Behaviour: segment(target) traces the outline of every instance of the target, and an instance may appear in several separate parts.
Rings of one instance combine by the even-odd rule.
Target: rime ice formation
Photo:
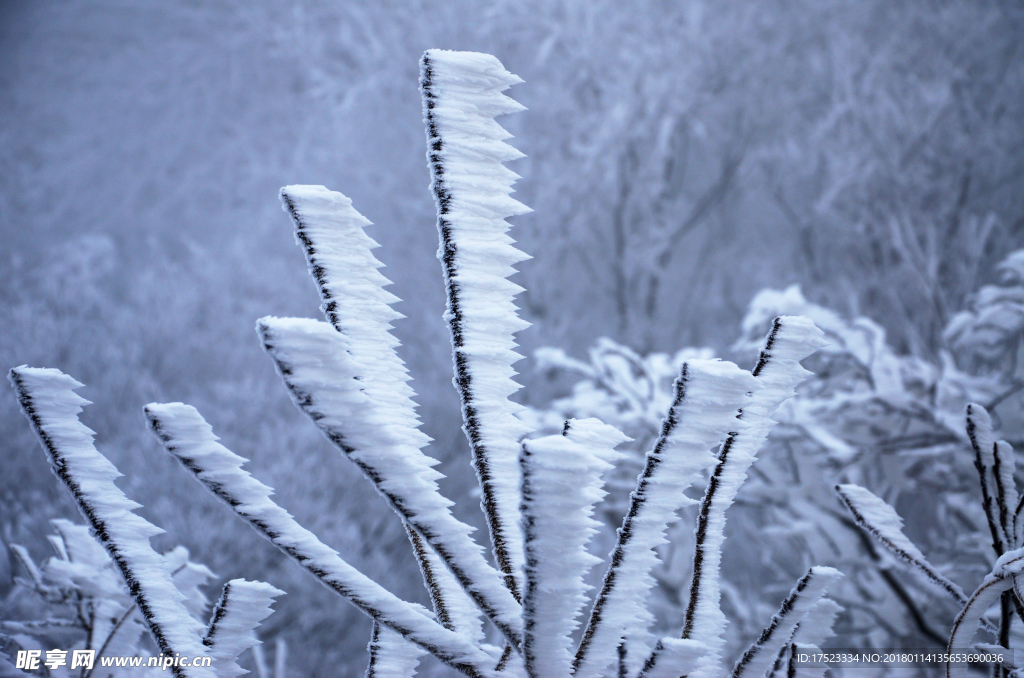
[[[616,650],[628,629],[647,628],[651,621],[646,611],[647,595],[655,583],[650,573],[659,560],[654,548],[666,543],[665,531],[678,518],[677,510],[694,502],[683,493],[718,461],[710,450],[726,438],[735,427],[737,414],[759,383],[752,375],[731,363],[713,360],[695,360],[684,364],[674,386],[675,396],[653,449],[648,453],[615,547],[574,663],[574,675],[580,678],[597,677],[615,661]],[[631,651],[639,654],[651,649],[631,645]]]
[[[494,567],[438,489],[437,461],[423,453],[430,440],[421,432],[412,388],[390,327],[399,316],[365,228],[369,223],[345,196],[321,186],[285,186],[281,198],[320,294],[325,320],[263,317],[257,331],[296,405],[360,469],[403,521],[434,610],[402,600],[353,567],[271,499],[272,490],[242,468],[246,460],[225,448],[195,408],[179,403],[146,405],[150,427],[170,454],[264,537],[373,620],[368,678],[411,678],[425,652],[472,678],[602,678],[613,673],[644,678],[719,678],[726,674],[719,580],[725,516],[773,423],[772,414],[807,374],[799,362],[822,344],[820,331],[806,317],[778,317],[752,374],[728,362],[697,358],[682,364],[659,436],[648,454],[577,646],[572,641],[590,597],[585,577],[600,560],[586,550],[600,525],[592,516],[606,493],[603,481],[623,455],[614,448],[630,439],[598,419],[569,419],[560,434],[529,440],[532,429],[515,416],[524,408],[509,399],[515,392],[516,333],[529,325],[518,317],[514,298],[522,289],[507,279],[527,256],[515,248],[506,219],[529,210],[509,196],[517,176],[502,164],[519,156],[494,118],[523,108],[501,92],[520,81],[490,55],[432,50],[423,55],[420,81],[444,278],[455,378],[495,563]],[[117,472],[92,448],[90,433],[75,418],[83,401],[70,391],[79,384],[56,371],[18,368],[11,376],[57,472],[66,481],[129,582],[135,581],[151,627],[165,651],[202,653],[201,628],[190,616],[168,575],[168,562],[187,562],[187,553],[173,552],[161,561],[147,546],[155,528],[130,512],[135,507],[111,483]],[[696,502],[684,494],[709,471],[711,478],[700,504],[691,584],[681,637],[654,638],[648,599],[661,545],[680,508]],[[837,571],[812,567],[733,672],[759,677],[790,641],[812,645],[824,638],[824,629],[801,631],[800,623],[831,626],[837,608],[820,598]],[[226,585],[203,641],[218,675],[236,678],[238,654],[255,643],[254,632],[279,591],[269,585],[235,580]],[[1009,448],[991,448],[992,486],[1001,503],[1014,496]],[[878,507],[867,515],[892,537],[891,517]],[[181,586],[194,589],[206,574],[184,569]],[[993,577],[1002,586],[1017,561],[1005,560]],[[500,631],[500,645],[488,644],[482,617]],[[181,670],[179,678],[209,678],[211,671]],[[1007,516],[999,517],[1003,532],[1012,533]],[[29,577],[42,577],[28,558]]]
[[[721,652],[726,621],[720,607],[719,571],[722,545],[724,541],[725,512],[733,502],[750,466],[774,423],[770,416],[780,405],[795,394],[795,388],[809,374],[799,362],[824,345],[821,331],[808,319],[797,316],[781,316],[774,321],[764,348],[752,373],[759,383],[737,418],[736,432],[725,441],[700,507],[693,573],[682,636],[706,643],[710,651],[701,660],[701,665],[693,674],[694,678],[718,678],[722,673]]]
[[[754,678],[765,676],[772,667],[781,649],[790,643],[799,624],[806,619],[821,601],[827,587],[842,576],[840,572],[832,568],[819,566],[811,568],[805,576],[801,578],[758,639],[743,655],[733,669],[732,678],[747,676]]]
[[[423,614],[414,606],[398,598],[351,566],[310,532],[298,524],[291,515],[271,500],[272,489],[261,483],[240,467],[246,460],[221,445],[210,427],[194,408],[180,403],[147,405],[146,410],[152,429],[170,452],[206,486],[273,543],[312,573],[326,586],[339,593],[376,620],[416,643],[450,665],[472,675],[488,675],[482,667],[492,661],[489,656],[463,636],[447,629]]]
[[[495,556],[510,589],[518,596],[523,559],[519,514],[518,440],[531,431],[515,415],[524,408],[507,399],[521,387],[511,379],[515,373],[512,365],[522,357],[515,352],[514,334],[530,325],[518,317],[513,299],[523,289],[506,279],[515,272],[513,266],[529,257],[514,247],[505,218],[531,211],[509,195],[518,176],[501,164],[524,155],[503,141],[511,136],[493,118],[525,109],[501,92],[522,80],[505,70],[495,57],[483,54],[430,50],[422,56],[420,82],[433,191],[437,207],[440,242],[438,257],[442,263],[448,299],[445,316],[451,332],[455,370],[455,385],[461,397],[465,431],[472,448],[474,465],[482,485],[482,505],[491,535]]]

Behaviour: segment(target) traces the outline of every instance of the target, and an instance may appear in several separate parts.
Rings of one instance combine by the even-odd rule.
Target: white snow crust
[[[93,441],[94,432],[80,422],[78,416],[88,401],[73,392],[84,385],[56,369],[21,367],[11,369],[10,378],[16,389],[24,412],[38,435],[55,474],[68,487],[89,525],[91,532],[116,564],[158,645],[164,654],[202,657],[207,654],[201,642],[202,626],[186,609],[184,595],[176,588],[161,556],[152,549],[150,538],[164,532],[133,512],[142,505],[127,498],[114,482],[121,475],[110,461],[96,450]],[[183,678],[213,678],[215,674],[209,667],[174,667],[175,674]]]

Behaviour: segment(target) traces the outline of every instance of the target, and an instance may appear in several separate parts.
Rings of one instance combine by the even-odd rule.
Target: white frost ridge
[[[113,481],[122,475],[93,445],[94,432],[79,422],[78,415],[89,402],[73,392],[84,385],[56,369],[21,367],[11,369],[9,377],[17,392],[23,411],[31,423],[49,459],[52,471],[68,488],[86,519],[92,533],[103,546],[116,565],[161,651],[166,655],[180,655],[198,658],[206,656],[206,650],[200,640],[203,629],[185,607],[185,597],[175,586],[161,556],[152,549],[149,539],[164,532],[133,512],[140,505],[128,499]],[[213,678],[214,672],[206,666],[173,667],[179,678]]]
[[[451,332],[456,373],[454,381],[462,402],[465,432],[472,447],[474,464],[482,485],[481,503],[486,516],[497,563],[506,577],[506,585],[518,595],[523,561],[519,511],[518,440],[532,431],[514,415],[524,408],[507,399],[521,387],[512,378],[515,373],[512,365],[522,357],[515,352],[514,334],[530,325],[519,318],[513,300],[522,288],[506,279],[515,272],[513,265],[529,257],[514,247],[505,218],[531,211],[510,196],[513,183],[520,177],[501,164],[524,155],[503,141],[511,136],[493,118],[525,109],[501,92],[522,80],[505,70],[495,57],[484,54],[430,50],[421,59],[421,87],[433,192],[437,205],[440,244],[438,255],[443,267],[447,293],[446,318]]]
[[[758,361],[752,373],[759,383],[737,418],[735,432],[725,442],[701,504],[698,520],[692,580],[682,636],[707,644],[708,653],[702,660],[701,666],[693,673],[694,678],[718,678],[722,675],[721,656],[726,620],[721,610],[719,574],[724,533],[726,511],[733,502],[774,422],[770,417],[784,401],[795,395],[795,389],[810,373],[800,365],[800,361],[825,344],[820,330],[807,318],[796,316],[781,316],[775,320]]]
[[[758,678],[765,676],[772,667],[780,650],[791,642],[798,625],[812,613],[821,601],[827,587],[832,583],[842,577],[841,573],[833,568],[817,566],[811,568],[805,576],[799,581],[758,639],[744,654],[733,669],[732,678],[747,676]]]

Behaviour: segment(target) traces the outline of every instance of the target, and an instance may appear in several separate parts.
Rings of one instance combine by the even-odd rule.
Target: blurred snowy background
[[[63,2],[3,0],[0,11],[0,366],[55,366],[87,384],[84,417],[150,519],[168,530],[158,546],[183,545],[221,577],[261,578],[287,591],[261,633],[288,643],[290,676],[359,675],[370,622],[309,578],[220,506],[162,451],[144,428],[143,403],[181,400],[195,405],[299,520],[399,595],[426,603],[401,527],[370,488],[293,406],[251,328],[262,314],[317,316],[318,298],[276,194],[285,183],[318,183],[346,193],[367,217],[405,320],[397,324],[425,423],[461,517],[482,526],[451,376],[450,355],[417,84],[419,55],[430,47],[490,52],[526,81],[509,92],[530,110],[504,120],[526,158],[510,165],[521,177],[517,197],[536,211],[515,219],[513,235],[534,259],[520,265],[521,311],[534,326],[521,334],[523,399],[540,417],[597,411],[644,443],[680,350],[700,346],[749,368],[771,312],[808,313],[830,334],[834,347],[808,366],[818,372],[763,455],[729,528],[750,537],[726,543],[726,599],[736,648],[762,625],[809,561],[845,570],[843,645],[931,647],[947,633],[954,611],[859,540],[829,489],[836,480],[860,482],[896,505],[921,549],[970,591],[987,570],[983,519],[959,416],[968,397],[992,406],[1002,438],[1024,444],[1020,401],[1024,258],[1006,260],[1024,241],[1024,5],[1008,1],[890,3],[881,0],[538,2]],[[50,518],[77,518],[9,392],[0,398],[0,538],[46,558]],[[688,562],[666,553],[660,621],[671,626]],[[11,599],[17,567],[4,549],[0,556],[0,595],[22,610],[32,601]],[[691,523],[675,530],[684,552]]]

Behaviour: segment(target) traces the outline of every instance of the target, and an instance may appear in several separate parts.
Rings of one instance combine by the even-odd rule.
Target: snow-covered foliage
[[[201,665],[171,666],[176,676],[225,676],[232,678],[246,672],[232,663],[239,653],[258,642],[251,631],[269,614],[273,597],[284,593],[264,583],[236,581],[228,584],[241,586],[241,599],[229,601],[226,590],[204,633],[204,620],[210,603],[199,588],[215,575],[205,567],[188,561],[188,551],[181,546],[162,555],[153,550],[148,540],[162,531],[133,512],[141,506],[127,498],[113,482],[121,474],[93,445],[93,432],[80,422],[78,415],[89,402],[73,392],[83,385],[57,370],[21,366],[9,373],[25,414],[37,434],[55,475],[69,490],[87,522],[86,527],[63,520],[52,521],[58,533],[48,538],[57,554],[38,567],[23,546],[10,547],[30,578],[19,583],[61,612],[47,619],[3,623],[18,648],[34,649],[56,631],[70,631],[76,649],[95,650],[95,658],[139,655],[141,635],[147,628],[161,654],[200,658],[210,656],[219,661],[212,669]],[[72,672],[69,663],[61,670]]]

